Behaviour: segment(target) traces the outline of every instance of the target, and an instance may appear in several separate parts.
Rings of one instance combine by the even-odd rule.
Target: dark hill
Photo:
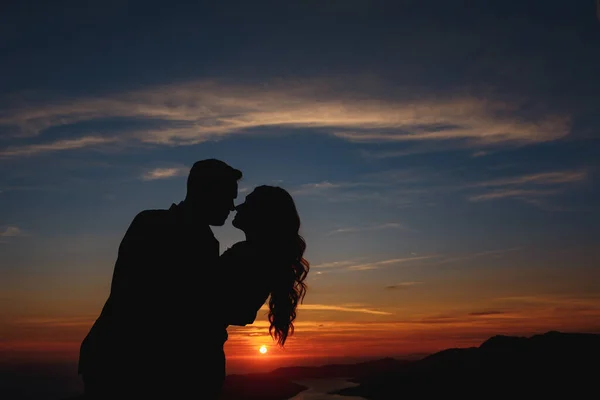
[[[585,393],[598,393],[597,380],[600,375],[600,334],[562,333],[553,331],[545,334],[528,337],[495,336],[487,340],[478,347],[459,349],[449,349],[433,354],[397,370],[370,377],[356,379],[360,386],[340,390],[337,394],[360,396],[371,399],[390,399],[408,395],[430,398],[434,396],[457,396],[472,398],[521,398],[530,397],[537,398],[563,396],[570,398],[577,398]]]
[[[265,373],[237,375],[227,375],[222,400],[286,400],[306,389],[293,381],[315,378],[348,378],[360,385],[341,390],[336,394],[376,399],[418,398],[423,399],[459,396],[463,399],[531,399],[562,398],[566,399],[597,398],[599,392],[597,381],[600,376],[600,334],[566,333],[552,331],[544,334],[527,337],[519,337],[498,335],[490,338],[477,347],[447,349],[414,361],[387,358],[353,364],[334,364],[312,367],[284,367]],[[84,400],[83,395],[69,399]]]

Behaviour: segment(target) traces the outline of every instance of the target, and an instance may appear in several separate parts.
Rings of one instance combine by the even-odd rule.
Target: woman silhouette
[[[216,282],[223,282],[221,293],[227,294],[218,308],[223,326],[234,325],[242,326],[253,323],[260,308],[268,301],[269,334],[283,348],[288,337],[293,334],[297,307],[302,301],[306,292],[305,280],[309,271],[309,262],[303,257],[306,247],[305,240],[299,235],[300,219],[294,201],[287,191],[279,187],[265,185],[256,187],[246,198],[244,202],[236,207],[236,212],[232,225],[245,233],[245,240],[235,244],[224,252],[219,259],[219,265],[216,269],[218,276]],[[219,365],[220,379],[214,379],[215,397],[220,390],[225,377],[225,355],[221,348],[219,360],[213,360],[212,365]]]

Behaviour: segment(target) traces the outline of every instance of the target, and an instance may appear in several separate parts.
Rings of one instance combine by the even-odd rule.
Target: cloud
[[[528,122],[497,116],[496,113],[502,110],[505,106],[500,104],[478,104],[476,99],[463,99],[453,102],[447,102],[417,103],[399,110],[399,116],[402,122],[390,127],[375,129],[349,130],[345,131],[337,130],[334,134],[349,141],[377,143],[388,142],[409,142],[464,139],[470,141],[474,144],[487,145],[511,143],[536,143],[559,139],[567,135],[569,131],[569,122],[567,118],[554,116],[542,121]],[[474,118],[469,118],[468,113]]]
[[[84,136],[78,138],[59,140],[47,143],[43,143],[20,146],[10,146],[0,151],[0,157],[31,156],[41,153],[77,149],[109,144],[118,142],[118,138],[112,137],[114,138],[97,136]]]
[[[392,313],[383,311],[375,310],[367,308],[360,306],[338,306],[334,305],[314,304],[301,304],[297,307],[300,309],[310,311],[336,311],[356,313],[370,314],[377,315],[392,315]],[[261,310],[266,311],[268,310],[268,306],[265,302],[261,308]]]
[[[422,284],[422,282],[402,282],[397,284],[385,286],[385,289],[392,290],[405,289],[414,286]]]
[[[364,201],[385,203],[401,207],[409,204],[410,200],[401,192],[390,193],[389,182],[366,180],[351,182],[333,182],[325,181],[317,183],[310,183],[301,185],[289,192],[294,196],[299,196],[318,197],[324,201],[339,203],[342,202],[357,202]]]
[[[374,262],[348,266],[346,269],[356,271],[370,270],[377,269],[384,266],[411,262],[421,260],[430,259],[439,256],[415,256],[417,257],[399,258],[391,259]]]
[[[166,179],[174,177],[186,175],[188,173],[189,169],[185,167],[168,167],[166,168],[156,168],[146,171],[141,177],[142,180],[150,181],[151,180]]]
[[[371,150],[362,149],[361,154],[363,157],[371,159],[382,159],[395,158],[421,154],[457,151],[472,150],[473,146],[473,143],[467,143],[463,141],[454,141],[451,143],[447,141],[433,141],[412,142],[414,143],[404,143],[401,149]]]
[[[321,269],[336,268],[340,268],[345,267],[356,264],[356,260],[347,260],[345,261],[337,261],[324,263],[311,266],[311,269]]]
[[[541,305],[553,307],[560,306],[565,306],[583,308],[593,307],[597,309],[600,308],[600,296],[596,294],[587,295],[577,294],[558,295],[536,294],[531,295],[509,296],[503,297],[499,297],[492,299],[494,302],[516,306],[520,308],[531,306],[537,306]]]
[[[468,314],[471,316],[487,316],[502,315],[507,313],[505,311],[495,310],[490,310],[488,311],[484,311],[472,312]]]
[[[18,227],[14,226],[3,226],[5,227],[0,227],[0,238],[17,237],[27,236],[26,235],[26,234],[23,230]]]
[[[477,195],[469,196],[467,200],[474,202],[486,201],[499,199],[506,198],[513,198],[522,199],[526,200],[530,198],[535,198],[555,194],[558,192],[555,190],[537,190],[515,189],[499,189]]]
[[[360,227],[356,227],[340,228],[329,232],[328,235],[331,235],[347,233],[353,233],[369,231],[375,231],[389,229],[405,229],[403,225],[398,223],[386,223],[384,224],[376,225],[372,226]]]
[[[375,310],[367,308],[361,308],[338,306],[327,305],[315,304],[310,304],[308,305],[300,305],[299,308],[303,310],[320,311],[335,311],[348,312],[369,314],[380,315],[390,315],[393,313]]]
[[[426,168],[412,168],[385,170],[361,175],[354,181],[326,181],[301,185],[292,191],[294,195],[317,196],[331,202],[348,202],[365,201],[376,202],[397,207],[421,206],[434,204],[441,196],[462,192],[466,200],[473,202],[482,202],[503,199],[515,199],[548,210],[561,210],[562,208],[551,205],[546,199],[561,193],[579,183],[587,181],[591,171],[587,168],[536,172],[485,180],[467,182],[454,179],[457,174],[464,174],[460,171],[433,171]],[[332,235],[390,228],[408,229],[391,223],[372,226],[358,227],[344,227],[330,231],[327,235]]]
[[[461,261],[469,260],[481,257],[499,256],[504,254],[517,251],[522,250],[522,247],[514,247],[511,248],[492,250],[473,253],[456,256],[451,256],[445,257],[441,259],[430,264],[431,265],[436,265],[456,262]]]
[[[501,178],[466,185],[466,188],[483,188],[487,189],[485,192],[468,196],[469,201],[476,202],[487,201],[506,198],[513,198],[525,201],[529,203],[548,208],[539,200],[541,198],[557,194],[562,192],[567,184],[575,183],[585,181],[588,176],[588,171],[584,169],[577,170],[553,171]],[[541,190],[539,186],[545,186]]]
[[[291,190],[291,194],[296,195],[318,195],[330,192],[336,189],[350,188],[355,187],[362,186],[365,184],[358,182],[340,182],[334,183],[327,181],[322,181],[322,182],[302,184],[298,188]]]
[[[47,129],[68,126],[80,127],[84,123],[125,120],[143,122],[143,127],[114,128],[109,136],[91,136],[81,128],[75,137],[41,143],[31,143],[16,145],[0,150],[0,155],[10,157],[118,143],[131,143],[176,146],[195,144],[233,134],[248,133],[249,129],[270,127],[311,129],[354,142],[404,142],[460,140],[476,145],[519,144],[537,143],[561,139],[569,133],[569,118],[562,115],[548,115],[524,116],[520,106],[467,95],[444,98],[440,95],[415,99],[392,99],[380,96],[377,88],[351,92],[347,83],[315,79],[304,81],[273,82],[268,85],[245,85],[214,81],[198,81],[152,87],[146,89],[97,97],[84,97],[31,103],[24,107],[5,110],[0,114],[0,128],[15,139],[43,137]]]
[[[569,183],[582,181],[586,179],[588,174],[586,170],[571,170],[569,171],[556,171],[522,175],[514,177],[497,179],[493,180],[476,183],[474,186],[481,187],[488,187],[507,186],[528,184],[541,185],[545,185]]]
[[[376,202],[398,207],[405,207],[411,205],[413,196],[418,194],[422,194],[426,191],[422,189],[407,188],[407,189],[394,187],[390,183],[391,178],[386,180],[385,178],[386,172],[378,174],[366,174],[363,176],[359,176],[357,181],[349,181],[335,182],[325,181],[300,185],[289,192],[293,195],[298,196],[318,197],[320,200],[337,203],[358,202]],[[405,182],[398,181],[394,183],[398,185]],[[352,227],[349,229],[361,229]],[[418,182],[411,178],[414,183]],[[335,234],[333,231],[328,234]],[[388,229],[393,226],[387,226]]]
[[[484,257],[498,257],[504,254],[524,249],[521,247],[512,247],[514,248],[499,249],[459,255],[428,255],[420,256],[415,253],[411,253],[412,257],[398,258],[362,263],[357,263],[357,260],[349,260],[329,262],[311,266],[311,269],[340,269],[354,271],[372,270],[391,265],[409,263],[417,261],[430,260],[425,263],[430,266],[450,263]],[[406,282],[387,286],[386,288],[391,289],[405,287],[421,284],[421,282]]]
[[[93,323],[95,318],[89,317],[25,317],[14,320],[16,324],[33,328],[60,327],[88,327]]]

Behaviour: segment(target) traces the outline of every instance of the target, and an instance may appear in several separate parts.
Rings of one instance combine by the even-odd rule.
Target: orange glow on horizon
[[[299,365],[309,359],[324,364],[344,358],[372,358],[413,356],[419,354],[428,354],[449,348],[478,346],[489,337],[500,334],[522,336],[529,336],[551,331],[600,333],[600,298],[592,296],[566,297],[548,296],[507,297],[495,302],[480,302],[477,307],[465,306],[457,302],[451,305],[437,304],[436,310],[428,304],[405,311],[391,308],[372,308],[386,312],[374,315],[360,305],[361,312],[340,311],[359,306],[345,305],[330,311],[323,305],[312,305],[302,310],[293,335],[289,336],[283,348],[275,344],[268,331],[269,322],[260,315],[253,325],[228,328],[229,338],[224,347],[229,366],[244,365],[244,371],[270,370],[282,365]],[[77,362],[81,341],[95,320],[88,315],[61,315],[57,313],[46,312],[38,315],[31,313],[0,322],[3,339],[0,343],[0,361],[26,362]]]

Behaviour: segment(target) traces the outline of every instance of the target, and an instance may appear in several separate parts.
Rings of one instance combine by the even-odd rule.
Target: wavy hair
[[[269,310],[268,319],[270,323],[269,332],[272,337],[280,347],[284,347],[287,337],[294,334],[294,322],[296,318],[298,305],[302,303],[307,290],[306,279],[311,265],[304,257],[306,242],[299,233],[300,225],[300,218],[294,201],[289,193],[281,187],[264,185],[254,189],[253,193],[261,198],[262,217],[261,230],[264,237],[268,237],[269,243],[276,260],[275,270],[272,277],[270,295],[268,303]]]

